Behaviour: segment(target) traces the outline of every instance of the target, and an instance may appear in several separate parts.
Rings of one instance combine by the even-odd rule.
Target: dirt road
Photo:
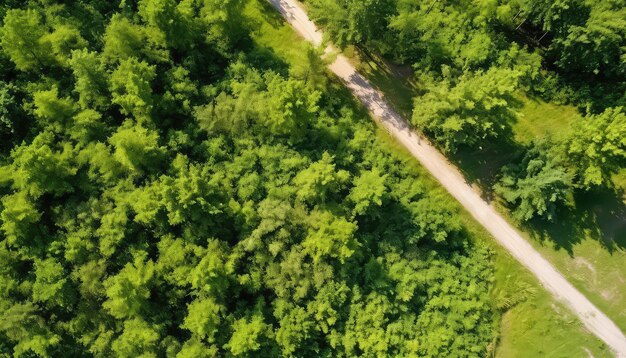
[[[404,120],[388,105],[379,92],[374,89],[364,77],[359,74],[346,58],[340,55],[330,66],[330,70],[343,80],[345,84],[354,94],[399,142],[403,144],[412,154],[464,207],[479,223],[485,227],[506,250],[537,277],[545,288],[566,305],[580,318],[586,328],[607,344],[619,357],[626,357],[626,337],[614,323],[573,286],[545,259],[487,202],[467,183],[457,168],[451,164],[442,154],[425,139],[411,131]],[[303,37],[317,46],[322,44],[322,34],[308,18],[307,14],[295,0],[268,0]]]

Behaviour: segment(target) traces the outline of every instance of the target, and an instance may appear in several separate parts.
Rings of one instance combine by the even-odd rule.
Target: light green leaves
[[[76,84],[74,90],[79,94],[79,103],[82,108],[101,108],[108,105],[108,87],[106,70],[100,55],[94,52],[90,52],[86,50],[77,50],[72,52],[72,56],[69,63],[76,80]]]
[[[104,283],[108,299],[103,305],[114,317],[121,318],[128,318],[139,317],[149,310],[151,290],[155,278],[154,263],[151,261],[145,261],[138,255],[132,263],[128,263],[124,267],[118,274],[107,279]]]
[[[0,32],[0,42],[4,51],[7,53],[18,69],[24,71],[28,71],[32,70],[37,72],[42,71],[45,67],[57,64],[53,54],[53,50],[52,43],[44,37],[48,31],[42,23],[42,16],[35,10],[30,10],[13,9],[8,11],[4,19],[4,24]]]
[[[497,137],[506,133],[516,115],[512,108],[513,100],[513,95],[518,86],[521,73],[515,70],[499,68],[492,68],[485,72],[478,72],[474,74],[466,73],[454,83],[447,77],[441,84],[433,85],[428,93],[415,99],[412,123],[433,136],[448,152],[455,152],[459,146],[466,145],[474,148],[485,139]]]
[[[120,105],[122,113],[128,115],[133,115],[138,122],[142,123],[150,120],[150,113],[153,107],[153,103],[151,83],[156,78],[156,67],[134,58],[130,58],[121,61],[118,67],[112,74],[110,78],[110,86],[113,103]]]
[[[160,341],[160,335],[158,327],[150,324],[139,318],[134,318],[124,322],[122,334],[112,343],[112,348],[118,357],[127,357],[150,358],[157,357],[157,354]]]
[[[242,318],[234,322],[232,326],[233,333],[229,341],[224,347],[230,350],[231,353],[236,356],[248,354],[252,354],[260,349],[264,339],[266,339],[266,335],[270,332],[271,326],[265,323],[263,317],[259,315],[254,315],[249,318]]]
[[[115,149],[114,154],[115,159],[125,168],[132,173],[141,173],[147,170],[154,169],[163,155],[164,148],[158,145],[159,137],[155,131],[147,129],[139,125],[133,125],[129,120],[123,126],[119,127],[118,131],[108,139]]]
[[[221,314],[226,308],[219,304],[212,298],[199,298],[188,304],[188,314],[184,322],[183,327],[190,331],[194,335],[201,339],[205,339],[209,342],[213,342],[222,319]]]
[[[518,166],[505,167],[503,177],[499,183],[494,186],[495,192],[502,196],[508,203],[514,205],[513,215],[519,220],[527,221],[535,217],[541,217],[550,220],[555,220],[557,209],[572,202],[573,198],[573,175],[554,154],[547,151],[548,146],[535,147],[527,153],[522,163]]]
[[[8,240],[9,244],[15,244],[22,245],[38,237],[37,224],[41,216],[41,214],[26,192],[22,191],[11,195],[7,195],[2,198],[2,204],[4,208],[0,216],[2,220],[1,228]]]
[[[358,246],[358,242],[355,237],[357,225],[341,217],[336,217],[329,212],[318,212],[312,214],[312,227],[307,237],[302,244],[305,251],[313,258],[314,262],[318,262],[327,257],[337,258],[342,263],[352,256]]]
[[[55,136],[47,132],[42,132],[28,145],[24,145],[16,148],[12,155],[14,159],[12,177],[13,183],[13,187],[27,193],[33,197],[37,198],[47,193],[59,196],[65,193],[73,191],[71,180],[78,170],[74,158],[74,151],[72,147],[69,143],[64,143],[61,150],[57,150],[54,144]]]
[[[373,170],[364,172],[354,181],[354,185],[348,197],[355,205],[354,212],[357,215],[362,215],[366,213],[369,208],[376,208],[381,206],[383,201],[383,197],[386,192],[386,187],[385,182],[387,175],[382,175],[378,169],[374,168]]]
[[[349,179],[349,173],[344,170],[336,170],[332,157],[329,153],[324,153],[319,161],[311,164],[308,168],[298,173],[294,179],[294,183],[298,189],[297,194],[298,199],[311,204],[322,203],[326,201],[328,197],[335,193],[344,186]]]
[[[612,173],[616,172],[620,167],[619,163],[626,159],[626,115],[622,107],[606,109],[602,114],[588,116],[576,123],[574,131],[566,146],[573,167],[578,169],[580,185],[586,189],[610,183]]]

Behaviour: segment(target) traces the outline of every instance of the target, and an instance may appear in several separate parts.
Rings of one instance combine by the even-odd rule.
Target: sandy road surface
[[[580,318],[586,328],[607,344],[618,357],[626,357],[626,337],[614,323],[573,286],[545,259],[487,202],[467,183],[457,168],[451,164],[442,154],[425,139],[412,131],[405,122],[386,102],[378,91],[374,89],[364,77],[360,75],[344,56],[340,55],[330,66],[331,71],[337,75],[354,94],[399,142],[403,144],[412,154],[464,207],[479,223],[483,225],[506,250],[537,277],[545,288],[566,305]],[[322,44],[322,34],[308,18],[307,14],[295,0],[268,0],[299,33],[307,40],[318,46]]]

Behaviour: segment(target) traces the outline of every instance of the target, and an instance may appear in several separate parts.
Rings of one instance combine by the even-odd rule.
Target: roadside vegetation
[[[487,348],[487,357],[527,357],[547,355],[558,357],[586,356],[591,353],[594,357],[607,357],[612,356],[605,345],[583,327],[578,319],[543,289],[537,280],[514,260],[507,252],[497,245],[487,232],[466,213],[416,161],[410,153],[389,136],[388,132],[379,126],[376,134],[379,138],[379,145],[390,150],[413,176],[421,178],[428,192],[441,198],[451,207],[458,207],[460,217],[464,226],[478,244],[488,249],[494,272],[490,295],[495,314],[492,340]],[[282,19],[264,0],[249,2],[247,14],[250,18],[257,18],[262,14],[267,21],[260,21],[262,25],[253,37],[255,42],[272,49],[278,56],[294,67],[304,63],[303,57],[307,52],[308,45],[287,25],[281,23]],[[405,97],[408,111],[411,107],[411,89],[416,83],[410,83],[411,79],[403,76],[404,69],[390,66],[386,62],[377,62],[360,63],[370,78],[376,76],[377,84],[387,87],[386,94],[394,93],[396,107],[403,105],[401,98]],[[354,101],[351,94],[338,92],[343,95],[346,102]]]
[[[611,353],[602,342],[584,328],[578,318],[548,293],[535,278],[501,247],[490,236],[468,213],[461,211],[461,221],[479,242],[490,250],[494,271],[494,282],[490,293],[492,302],[497,313],[498,329],[495,333],[486,356],[493,357],[533,357],[538,356],[573,357],[593,355],[595,357],[610,357]],[[444,192],[437,182],[417,163],[412,155],[381,128],[378,132],[383,134],[386,143],[400,157],[407,167],[429,178],[430,185],[428,191]],[[451,203],[457,203],[446,193],[445,200]]]
[[[3,139],[0,150],[0,355],[12,356],[195,357],[231,355],[256,356],[353,356],[358,355],[483,356],[493,351],[501,312],[492,299],[495,274],[491,249],[463,221],[460,209],[422,172],[406,164],[340,85],[327,79],[317,53],[295,37],[278,16],[257,1],[64,1],[4,1],[0,7],[0,135]],[[597,341],[591,349],[603,352]]]
[[[0,6],[0,196],[0,356],[204,357],[209,356],[351,356],[358,355],[483,356],[495,354],[499,339],[504,353],[534,354],[553,350],[548,332],[558,331],[577,342],[574,346],[553,348],[566,357],[589,351],[598,357],[607,355],[606,349],[565,312],[554,314],[555,304],[530,276],[499,251],[436,183],[374,126],[341,85],[327,78],[316,52],[301,41],[263,1],[34,1],[4,1]]]
[[[583,292],[626,331],[626,310],[621,303],[626,299],[626,204],[626,116],[624,108],[626,104],[626,6],[623,1],[459,1],[411,1],[399,0],[367,1],[307,0],[307,6],[314,21],[322,25],[330,40],[342,47],[358,63],[359,67],[413,125],[427,134],[498,207],[527,232],[533,243],[546,256]]]

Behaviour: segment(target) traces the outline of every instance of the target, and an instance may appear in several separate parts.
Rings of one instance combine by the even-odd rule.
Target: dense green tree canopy
[[[512,107],[514,100],[513,95],[518,85],[520,73],[514,70],[493,68],[486,72],[468,73],[460,77],[456,83],[451,83],[453,79],[447,78],[439,84],[435,85],[424,96],[416,98],[414,103],[413,122],[417,127],[432,135],[449,151],[454,152],[460,145],[477,146],[485,139],[496,137],[505,133],[516,115]]]
[[[400,80],[411,84],[415,91],[411,123],[426,134],[443,150],[463,161],[467,161],[465,150],[471,151],[481,166],[500,166],[500,177],[480,178],[481,183],[498,181],[496,193],[513,207],[517,218],[525,221],[537,216],[551,218],[560,206],[569,205],[574,191],[602,187],[611,190],[614,175],[625,168],[623,141],[625,128],[622,109],[626,106],[626,4],[623,0],[478,0],[442,0],[426,1],[404,0],[364,1],[330,0],[307,0],[312,18],[321,25],[331,40],[342,48],[353,45],[362,64],[368,64],[376,81],[384,88]],[[574,121],[573,127],[562,130],[572,133],[554,142],[554,148],[518,143],[512,130],[519,118],[515,108],[537,98],[550,102],[575,104],[582,113],[583,120]],[[489,158],[504,147],[519,158],[515,163],[482,163],[482,152],[489,149]],[[389,62],[412,67],[413,72],[395,71]],[[469,168],[470,177],[483,169]],[[401,95],[397,97],[399,106],[405,104]],[[485,169],[491,176],[498,170]],[[379,81],[388,75],[392,81]]]
[[[533,147],[526,155],[520,165],[514,165],[504,168],[504,174],[502,179],[495,187],[495,191],[507,202],[515,207],[513,212],[515,217],[520,220],[527,221],[535,217],[541,217],[551,220],[555,219],[556,213],[560,206],[571,202],[573,194],[573,175],[563,163],[561,159],[545,149],[552,145],[548,143]]]
[[[5,14],[0,35],[0,40],[4,52],[13,62],[17,69],[25,71],[31,70],[42,71],[45,67],[55,65],[55,59],[52,52],[53,46],[50,38],[45,35],[49,33],[46,28],[42,23],[42,15],[37,11],[33,10],[11,9]]]
[[[612,174],[625,165],[626,161],[626,114],[623,108],[609,108],[601,114],[589,116],[582,121],[575,124],[575,129],[567,143],[567,152],[572,162],[572,166],[576,168],[579,174],[580,185],[586,188],[606,184],[610,182]]]
[[[425,189],[423,176],[389,151],[373,125],[325,75],[317,49],[302,53],[302,63],[289,68],[280,58],[264,59],[260,54],[273,54],[252,40],[261,20],[247,21],[249,0],[32,1],[0,3],[0,137],[9,139],[0,145],[0,355],[32,356],[163,357],[262,356],[485,356],[493,339],[497,312],[489,297],[493,275],[489,252],[475,242],[442,194]],[[340,4],[350,14],[348,43],[375,43],[388,22],[375,11],[394,12],[392,1],[353,1]],[[467,101],[476,100],[476,114],[466,105],[453,106],[464,118],[477,118],[477,112],[500,113],[508,87],[481,74],[467,79],[495,88],[477,96],[467,94]],[[492,132],[467,126],[467,138]],[[487,118],[495,127],[502,124],[498,114]],[[454,92],[468,93],[462,82]],[[432,101],[449,101],[445,95]]]
[[[540,0],[420,1],[410,0],[360,1],[330,0],[307,0],[312,18],[322,25],[332,41],[341,46],[354,45],[360,48],[365,60],[371,60],[370,52],[376,52],[402,64],[409,65],[419,74],[425,73],[439,77],[446,66],[453,68],[455,78],[468,70],[486,70],[492,67],[529,66],[533,77],[528,89],[549,99],[566,100],[599,113],[607,107],[625,106],[626,74],[625,70],[626,28],[626,6],[622,0],[568,0],[550,1]]]

